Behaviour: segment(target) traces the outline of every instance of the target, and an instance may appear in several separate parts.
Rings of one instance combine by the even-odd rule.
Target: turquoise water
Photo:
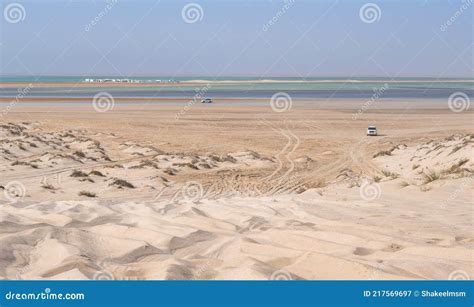
[[[241,83],[237,81],[257,81],[261,78],[247,77],[222,77],[215,79],[203,76],[182,77],[157,76],[159,77],[133,77],[137,80],[174,80],[178,81],[199,80],[221,80],[236,81],[223,84],[191,84],[173,83],[166,86],[158,85],[137,86],[136,84],[132,87],[99,87],[101,91],[105,91],[117,97],[192,97],[198,93],[212,97],[252,97],[259,98],[270,97],[277,92],[285,92],[296,98],[369,98],[375,94],[384,98],[446,98],[457,91],[462,92],[470,97],[474,97],[474,80],[462,80],[446,79],[440,81],[436,79],[425,79],[401,78],[394,81],[381,78],[363,78],[357,80],[363,82],[351,82],[344,78],[310,78],[303,80],[299,78],[265,78],[279,81],[278,83],[272,82],[259,82]],[[51,88],[45,87],[37,88],[33,86],[28,89],[28,97],[90,97],[95,95],[99,89],[92,84],[79,87],[71,86],[57,87]],[[65,83],[82,83],[85,78],[80,76],[60,77],[49,76],[39,78],[19,76],[2,76],[0,81],[4,83],[34,83],[38,82]],[[0,86],[0,97],[15,97],[22,88],[9,88]],[[120,78],[107,76],[101,77],[96,76],[92,78]],[[296,81],[304,81],[317,81],[312,83]]]

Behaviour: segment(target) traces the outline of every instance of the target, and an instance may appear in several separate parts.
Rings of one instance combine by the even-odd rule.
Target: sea
[[[356,79],[338,78],[306,78],[278,77],[266,78],[244,77],[223,77],[215,78],[203,76],[182,77],[164,76],[132,77],[131,79],[142,81],[153,80],[162,80],[168,82],[167,86],[153,85],[126,87],[104,86],[99,88],[92,85],[77,87],[68,85],[72,83],[82,83],[86,77],[80,76],[47,76],[39,77],[17,76],[0,76],[0,98],[15,97],[22,93],[29,98],[58,98],[71,97],[88,99],[100,92],[106,92],[117,98],[192,98],[197,96],[215,98],[268,98],[279,93],[285,93],[293,99],[370,99],[374,96],[378,99],[445,99],[454,94],[461,94],[470,98],[474,96],[474,79],[454,79],[404,78],[391,79],[387,78],[360,78]],[[179,83],[192,80],[228,81],[220,84],[206,83],[189,85]],[[34,83],[65,83],[64,87],[58,86],[49,88],[47,87],[35,88]],[[1,85],[10,83],[24,83],[23,87],[6,87]],[[109,76],[95,76],[87,78],[99,79],[112,78],[124,78]],[[278,82],[262,82],[262,80],[270,80]]]

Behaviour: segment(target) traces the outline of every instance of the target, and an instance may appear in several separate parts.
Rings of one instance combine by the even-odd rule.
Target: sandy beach
[[[268,106],[250,106],[244,103],[224,104],[167,105],[153,104],[116,104],[106,112],[96,112],[90,104],[18,105],[2,119],[0,129],[0,224],[0,278],[7,279],[361,279],[447,279],[454,274],[474,276],[473,263],[474,236],[472,231],[473,111],[457,113],[438,103],[424,104],[423,109],[407,108],[406,101],[382,101],[384,112],[376,108],[360,112],[361,102],[300,103],[294,101],[291,110],[276,113]],[[380,136],[368,137],[364,134],[369,123],[377,125]]]

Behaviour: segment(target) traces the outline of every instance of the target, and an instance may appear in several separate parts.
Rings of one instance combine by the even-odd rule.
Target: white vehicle
[[[202,103],[212,103],[213,102],[211,98],[204,98],[206,99],[202,99],[201,102]]]
[[[367,136],[377,136],[377,128],[374,126],[369,126],[367,129]]]

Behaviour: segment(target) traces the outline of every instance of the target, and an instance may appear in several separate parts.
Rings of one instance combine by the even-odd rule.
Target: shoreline
[[[186,98],[168,98],[162,97],[148,98],[140,97],[136,98],[130,97],[117,97],[112,101],[116,107],[123,108],[182,108],[202,108],[208,111],[216,111],[239,110],[240,108],[265,109],[272,110],[270,97],[266,98],[222,98],[214,97],[214,103],[210,104],[202,104],[199,98],[194,101],[192,97]],[[51,106],[73,108],[87,108],[94,102],[93,97],[82,97],[70,98],[56,97],[52,98],[38,97],[39,98],[25,97],[16,102],[15,97],[0,97],[0,112],[9,106],[14,108],[13,112],[20,112],[25,108],[38,108]],[[439,111],[443,112],[450,109],[446,99],[440,98],[414,98],[410,99],[390,98],[384,98],[376,101],[377,109],[372,110],[372,112],[384,112],[400,110],[419,112],[421,110],[428,112],[435,111]],[[325,110],[336,110],[342,112],[352,112],[356,110],[362,110],[369,99],[361,98],[342,98],[327,100],[329,99],[319,98],[312,99],[306,98],[293,98],[290,109]],[[474,112],[468,110],[469,113]]]

